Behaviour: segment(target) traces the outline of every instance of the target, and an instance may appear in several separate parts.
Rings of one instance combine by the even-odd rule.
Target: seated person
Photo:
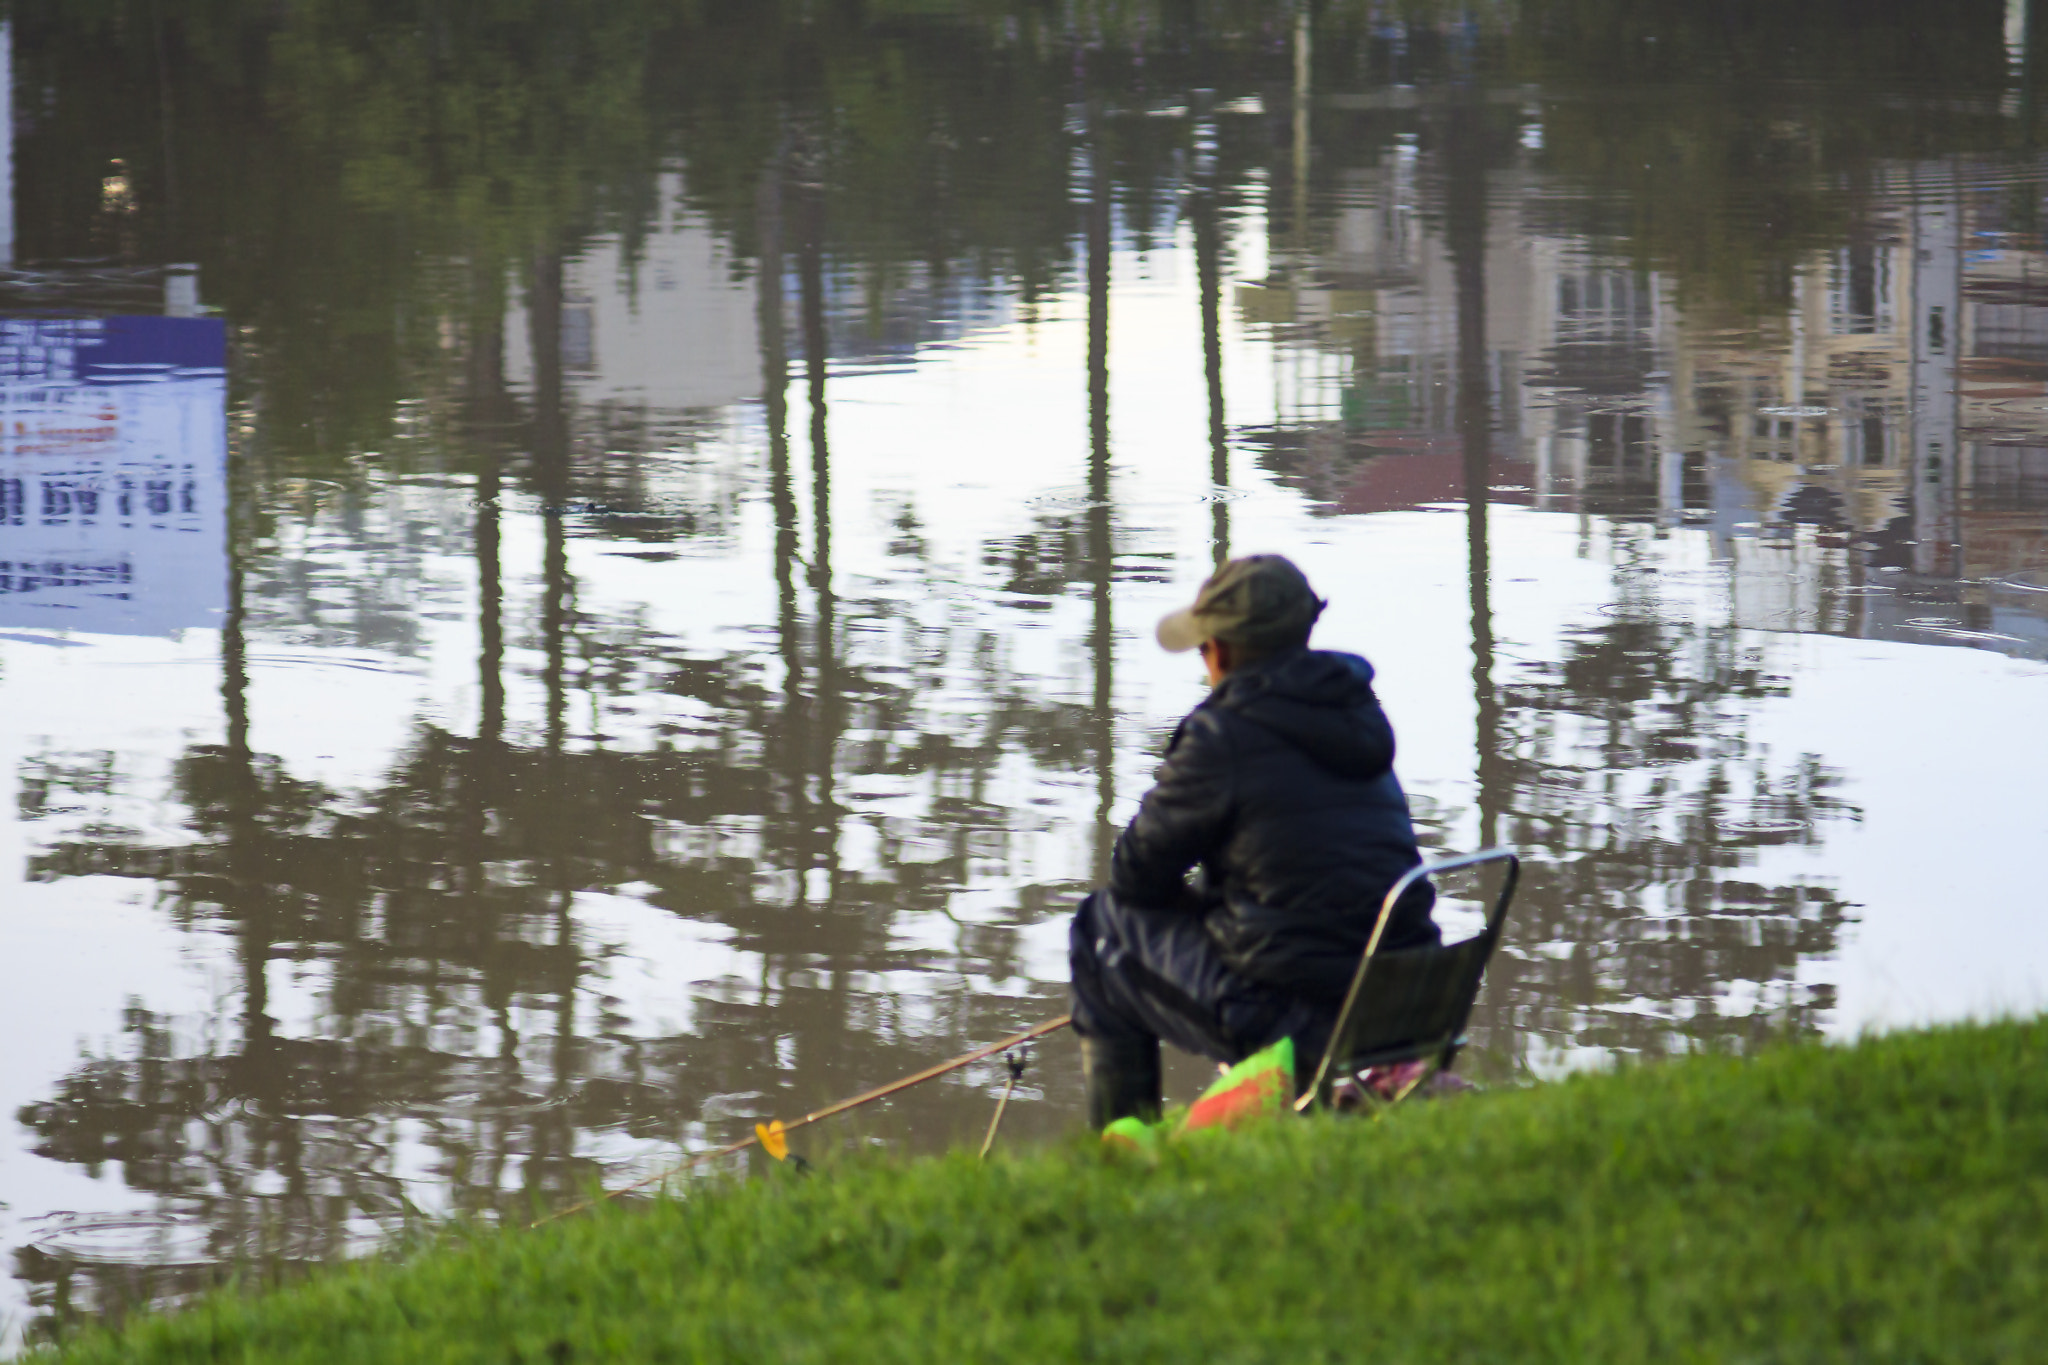
[[[1109,883],[1082,901],[1069,931],[1074,1027],[1081,1040],[1091,1125],[1100,1128],[1124,1116],[1156,1117],[1160,1106],[1160,1041],[1229,1064],[1291,1036],[1303,1078],[1316,1066],[1387,889],[1420,860],[1406,799],[1392,771],[1394,737],[1372,689],[1373,667],[1357,655],[1308,649],[1309,634],[1323,607],[1298,567],[1276,554],[1228,560],[1204,583],[1192,606],[1161,619],[1156,636],[1169,652],[1199,649],[1214,690],[1177,726],[1153,786],[1114,849]],[[1393,951],[1438,941],[1428,883],[1418,882],[1395,908],[1380,946]]]

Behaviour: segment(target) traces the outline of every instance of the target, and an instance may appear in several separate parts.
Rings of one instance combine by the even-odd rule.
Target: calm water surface
[[[1505,1083],[1610,1061],[2037,1006],[2048,978],[2037,856],[2048,827],[2048,123],[2024,4],[1478,5],[1255,4],[758,6],[699,20],[647,0],[560,4],[518,21],[485,4],[101,5],[18,2],[7,25],[6,255],[0,286],[0,763],[9,776],[0,911],[0,1214],[7,1346],[194,1290],[236,1265],[294,1266],[364,1249],[423,1213],[528,1210],[663,1164],[1064,1011],[1064,927],[1201,680],[1149,637],[1221,554],[1283,550],[1333,599],[1319,638],[1374,659],[1427,843],[1522,848],[1527,887],[1481,1006],[1471,1070]],[[1002,1078],[989,1064],[800,1142],[931,1149],[980,1133]],[[1043,1047],[1005,1130],[1024,1142],[1078,1123],[1071,1042]]]

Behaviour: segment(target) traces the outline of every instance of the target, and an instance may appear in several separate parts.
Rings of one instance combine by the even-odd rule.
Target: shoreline
[[[26,1353],[23,1362],[350,1361],[792,1360],[1329,1359],[1461,1360],[2000,1359],[2024,1357],[2048,1325],[2048,1073],[2048,1017],[1775,1046],[1749,1059],[1699,1055],[1392,1111],[1383,1119],[1282,1119],[1174,1145],[1156,1164],[1110,1158],[1084,1138],[977,1162],[970,1150],[932,1158],[854,1158],[804,1177],[788,1170],[625,1206],[605,1206],[535,1229],[455,1230],[406,1257],[345,1263],[276,1290],[220,1293]]]

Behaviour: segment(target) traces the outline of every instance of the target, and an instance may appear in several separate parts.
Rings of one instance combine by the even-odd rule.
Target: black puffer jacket
[[[1388,888],[1419,859],[1406,798],[1393,773],[1394,737],[1372,688],[1372,665],[1356,655],[1302,649],[1235,670],[1178,726],[1152,789],[1114,849],[1111,892],[1134,905],[1199,907],[1229,966],[1267,984],[1309,995],[1342,995]],[[1429,887],[1420,883],[1399,904],[1381,944],[1387,950],[1438,941]],[[1206,893],[1191,898],[1184,875],[1199,863]]]

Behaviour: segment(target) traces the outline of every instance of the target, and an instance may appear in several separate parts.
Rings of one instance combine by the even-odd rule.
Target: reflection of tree
[[[685,168],[685,196],[743,254],[755,253],[757,178],[794,121],[807,127],[836,238],[831,248],[876,300],[913,273],[938,282],[956,275],[1015,283],[1028,303],[1055,287],[1070,263],[1081,214],[1068,182],[1073,139],[1063,126],[1077,47],[1102,33],[1086,15],[1061,30],[1031,16],[1029,41],[1013,41],[1001,17],[964,25],[901,6],[562,4],[529,11],[475,3],[367,6],[355,0],[277,6],[245,0],[169,11],[134,0],[99,5],[28,4],[14,8],[22,86],[47,92],[21,143],[23,257],[65,257],[98,232],[103,169],[117,157],[130,169],[135,208],[122,239],[139,259],[197,261],[206,297],[238,325],[237,382],[258,401],[264,420],[259,443],[279,472],[353,481],[359,455],[406,446],[398,401],[442,394],[450,324],[469,319],[476,295],[528,270],[537,243],[572,253],[594,232],[618,234],[630,268],[640,240],[669,209],[657,187],[664,162]],[[1155,84],[1168,99],[1259,59],[1257,33],[1173,23],[1188,46],[1102,50],[1087,64],[1089,86],[1120,98]],[[1119,118],[1110,150],[1120,191],[1140,229],[1160,221],[1188,144],[1186,119]],[[1257,157],[1257,137],[1226,138],[1219,182],[1234,185]],[[631,439],[646,417],[620,412],[615,435]]]
[[[22,79],[48,94],[47,116],[24,142],[23,257],[72,256],[98,206],[101,169],[114,157],[131,166],[138,199],[135,251],[142,259],[197,261],[206,296],[242,329],[236,379],[261,391],[268,445],[331,478],[341,456],[390,446],[398,399],[417,394],[420,374],[439,360],[438,318],[468,292],[468,268],[450,271],[450,260],[506,269],[569,222],[635,222],[647,206],[630,193],[648,159],[646,111],[637,97],[648,5],[560,5],[518,16],[488,5],[378,7],[342,0],[283,7],[249,3],[169,8],[121,0],[104,6],[28,5],[15,8]]]
[[[1496,1041],[1517,1030],[1546,1046],[1658,1052],[1750,1038],[1760,1031],[1814,1033],[1833,1004],[1830,987],[1800,981],[1800,963],[1829,956],[1849,908],[1822,883],[1769,881],[1751,869],[1767,845],[1819,845],[1825,823],[1857,814],[1832,791],[1840,779],[1810,754],[1779,759],[1746,735],[1747,716],[1757,705],[1788,691],[1730,626],[1664,620],[1642,588],[1624,587],[1616,619],[1575,631],[1565,658],[1500,687],[1502,750],[1480,799],[1498,808],[1502,838],[1535,860],[1516,908],[1512,951],[1495,963],[1480,1023]]]
[[[1908,0],[1765,8],[1759,5],[1707,8],[1642,0],[1571,0],[1513,25],[1500,38],[1500,75],[1540,83],[1546,93],[1543,164],[1568,182],[1597,187],[1602,193],[1555,202],[1569,220],[1552,226],[1586,234],[1642,267],[1673,270],[1682,299],[1774,314],[1787,305],[1796,262],[1816,246],[1837,242],[1856,218],[1876,160],[1999,147],[2013,133],[2013,121],[1998,114],[1994,95],[1979,104],[1953,98],[1956,89],[1982,96],[2003,86],[2002,7],[1990,0],[1952,7],[1934,25]]]
[[[155,876],[172,914],[235,932],[244,976],[231,1014],[182,1023],[135,1012],[120,1051],[90,1059],[49,1099],[22,1112],[42,1155],[92,1166],[117,1163],[125,1183],[210,1228],[213,1257],[320,1258],[406,1207],[401,1171],[418,1171],[422,1148],[458,1207],[516,1209],[574,1192],[594,1173],[594,1134],[687,1141],[721,1120],[709,1097],[760,1092],[735,1112],[788,1112],[921,1066],[935,1047],[1009,1028],[1019,1013],[1007,995],[970,992],[911,1002],[878,983],[894,970],[948,971],[999,983],[1021,976],[1010,934],[965,928],[948,956],[896,946],[902,917],[946,912],[953,892],[1003,848],[990,835],[1015,823],[986,794],[994,768],[1021,747],[1061,750],[1055,736],[1087,722],[1050,718],[996,674],[981,679],[993,705],[973,733],[949,733],[922,705],[956,658],[987,653],[968,640],[886,682],[840,663],[843,704],[866,736],[858,746],[826,738],[742,657],[703,659],[614,623],[606,653],[624,663],[602,683],[621,697],[660,692],[703,721],[651,751],[514,745],[427,728],[380,789],[341,799],[232,744],[193,749],[178,776],[199,843],[167,850],[85,838],[38,854],[31,876]],[[605,1005],[608,946],[565,913],[573,889],[631,884],[652,907],[714,926],[759,978],[706,982],[688,1034],[652,1037]],[[815,784],[822,764],[844,785],[912,777],[939,794],[920,814],[881,817],[790,805],[787,794]],[[869,867],[839,868],[823,903],[804,901],[802,871],[827,865],[846,827],[872,819],[879,851]],[[268,987],[279,970],[319,981],[316,1021],[281,1020]],[[922,1119],[949,1132],[983,1113],[971,1090],[923,1096]],[[893,606],[856,601],[854,617],[885,624]],[[68,1276],[77,1268],[39,1260],[27,1273]],[[791,768],[767,770],[762,754],[784,754]]]

